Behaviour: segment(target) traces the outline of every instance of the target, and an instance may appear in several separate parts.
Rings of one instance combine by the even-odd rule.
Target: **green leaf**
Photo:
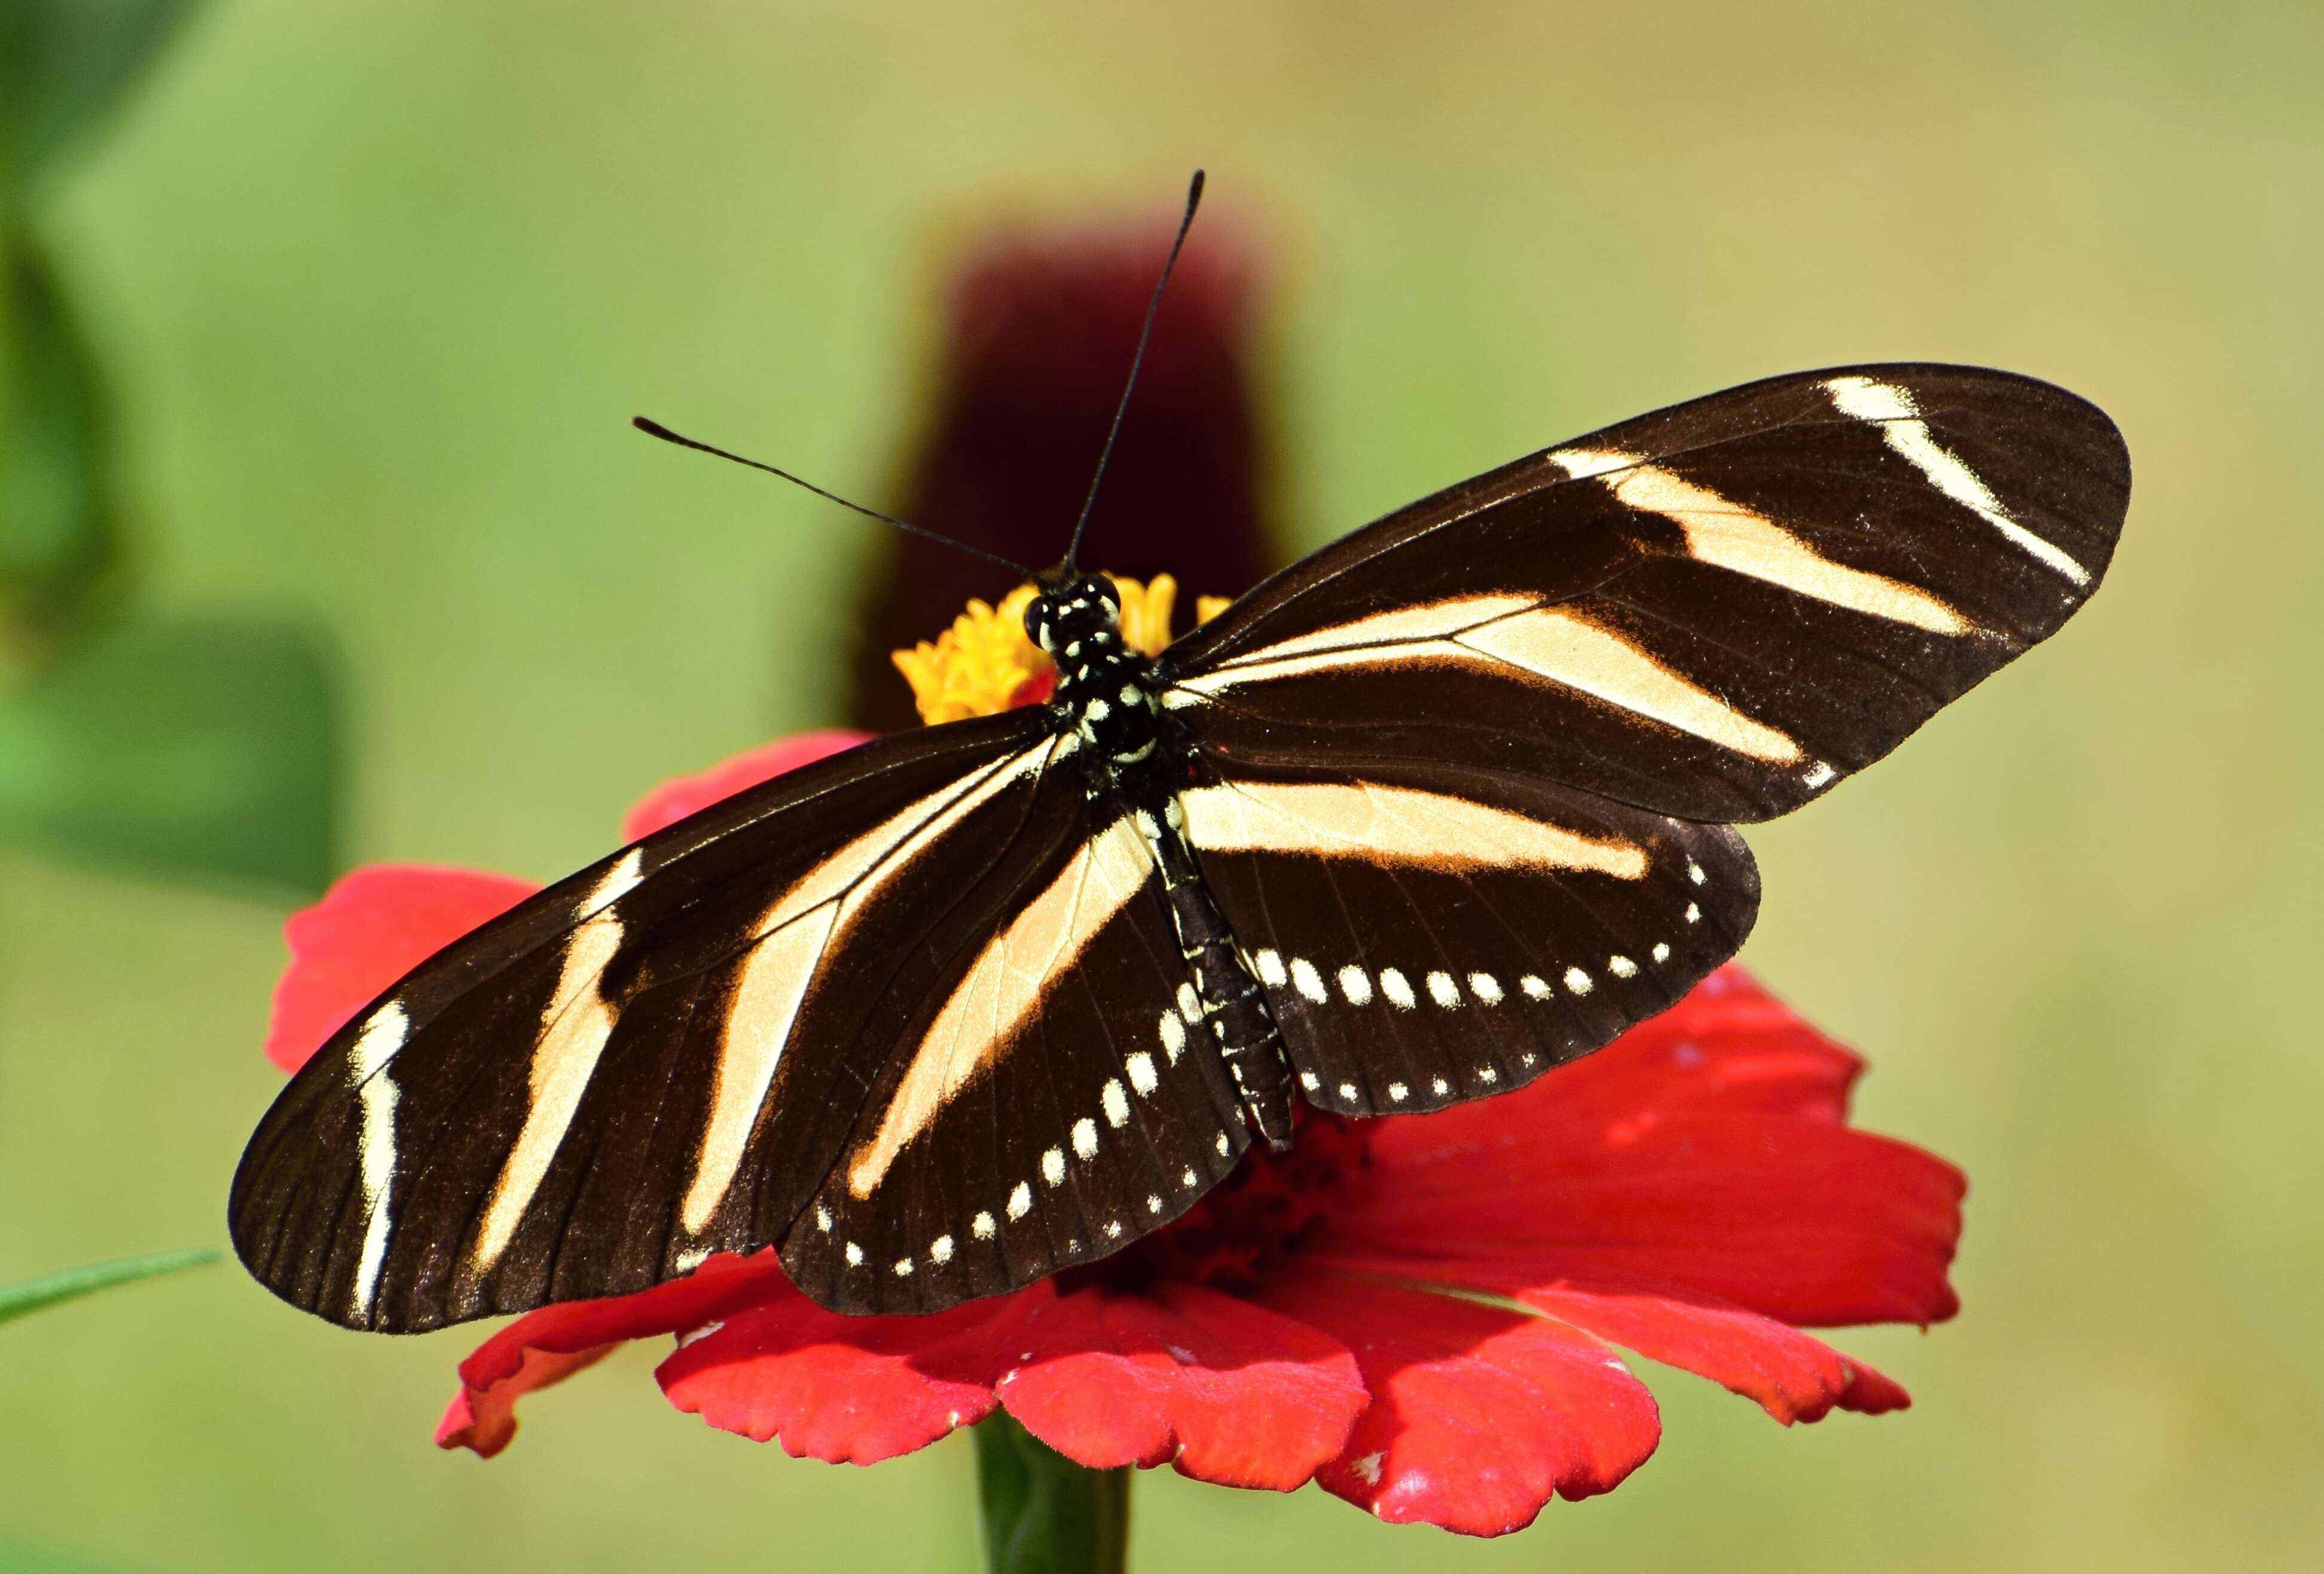
[[[0,699],[0,838],[149,874],[282,886],[302,894],[319,892],[333,874],[337,762],[336,663],[327,643],[300,626],[259,621],[128,621],[80,642],[39,681]]]
[[[0,1323],[106,1288],[216,1262],[222,1255],[217,1248],[204,1247],[160,1252],[69,1269],[12,1285],[0,1286]]]
[[[991,1574],[1122,1574],[1127,1550],[1130,1486],[1129,1469],[1093,1470],[1080,1467],[1036,1439],[1004,1411],[998,1411],[973,1429],[979,1465],[980,1504],[988,1568]]]
[[[38,669],[85,619],[104,589],[119,580],[121,527],[113,474],[108,403],[88,341],[46,259],[27,234],[6,237],[7,252],[0,259],[0,680]]]
[[[18,204],[33,179],[67,150],[83,142],[115,112],[126,93],[193,9],[192,0],[0,0],[0,187],[13,206]]]

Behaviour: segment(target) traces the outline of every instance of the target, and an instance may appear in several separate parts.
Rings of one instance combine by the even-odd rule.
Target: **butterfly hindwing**
[[[940,940],[933,986],[899,991],[899,1018],[856,1046],[876,1077],[827,1179],[781,1244],[791,1277],[823,1303],[853,1312],[927,1310],[1021,1285],[1062,1268],[1105,1255],[1180,1215],[1231,1168],[1250,1141],[1220,1059],[1204,1042],[1204,1019],[1159,892],[1155,861],[1131,814],[1087,823],[1070,849],[1026,870],[1000,927]]]
[[[1392,514],[1296,564],[1164,654],[1173,710],[1199,739],[1227,752],[1259,755],[1286,748],[1503,765],[1692,820],[1747,821],[1789,810],[1886,753],[1941,705],[2059,626],[2104,575],[2126,505],[2129,465],[2117,431],[2096,408],[2045,383],[1976,368],[1898,365],[1773,378],[1622,424],[1520,460]]]
[[[1336,1114],[1375,1115],[1431,1110],[1517,1088],[1665,1008],[1738,947],[1755,918],[1759,884],[1748,849],[1730,829],[1670,819],[1560,785],[1497,770],[1325,757],[1259,768],[1212,757],[1185,800],[1186,826],[1206,881],[1250,958],[1308,1100]]]

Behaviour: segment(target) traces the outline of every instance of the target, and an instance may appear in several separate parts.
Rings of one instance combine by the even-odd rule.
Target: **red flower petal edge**
[[[1876,1414],[1910,1404],[1904,1391],[1877,1372],[1780,1321],[1706,1298],[1693,1300],[1667,1287],[1659,1290],[1563,1284],[1521,1290],[1515,1298],[1549,1316],[1651,1359],[1711,1379],[1761,1405],[1772,1417],[1786,1424],[1821,1420],[1832,1407]]]
[[[624,843],[638,841],[709,806],[764,782],[868,741],[872,734],[842,728],[798,734],[737,755],[704,772],[664,783],[648,794],[625,817],[622,830]]]
[[[290,1073],[367,1004],[429,956],[540,890],[540,885],[516,878],[451,867],[381,864],[357,868],[335,884],[318,904],[293,913],[284,927],[291,960],[277,985],[265,1054],[280,1069]],[[624,841],[636,841],[733,794],[868,740],[870,734],[835,729],[800,734],[735,755],[705,772],[661,784],[632,810],[623,823]]]
[[[851,1319],[824,1310],[788,1284],[770,1254],[761,1254],[774,1285],[757,1303],[717,1322],[681,1331],[681,1347],[656,1373],[672,1403],[716,1427],[763,1441],[779,1439],[788,1452],[833,1462],[874,1463],[925,1446],[960,1426],[975,1424],[994,1408],[994,1384],[1011,1362],[1019,1322],[1055,1292],[1045,1284],[1001,1302],[977,1302],[926,1317]]]
[[[1001,1377],[1002,1403],[1030,1431],[1076,1462],[1096,1468],[1175,1462],[1185,1474],[1218,1484],[1288,1491],[1303,1484],[1340,1450],[1351,1427],[1370,1401],[1351,1351],[1332,1334],[1259,1304],[1196,1284],[1163,1282],[1130,1295],[1094,1286],[1052,1298],[1022,1330],[1031,1362]]]
[[[636,1295],[546,1306],[504,1327],[459,1365],[463,1391],[450,1403],[437,1430],[439,1447],[467,1447],[487,1458],[504,1447],[516,1430],[512,1406],[522,1394],[553,1384],[598,1360],[619,1343],[651,1335],[701,1329],[739,1308],[748,1308],[771,1294],[802,1300],[785,1279],[770,1253],[746,1259],[721,1254],[707,1260],[692,1274]]]
[[[1165,1462],[1207,1482],[1287,1491],[1309,1479],[1383,1517],[1490,1535],[1522,1527],[1550,1500],[1608,1491],[1651,1455],[1660,1431],[1654,1403],[1612,1346],[1719,1381],[1786,1423],[1905,1405],[1901,1387],[1801,1330],[1826,1323],[1942,1320],[1957,1305],[1945,1275],[1960,1230],[1962,1177],[1929,1153],[1847,1126],[1847,1096],[1861,1065],[1729,965],[1664,1015],[1526,1089],[1434,1115],[1353,1122],[1312,1114],[1291,1156],[1255,1155],[1185,1219],[1093,1270],[927,1318],[846,1318],[821,1310],[789,1284],[773,1254],[714,1256],[692,1275],[632,1296],[543,1308],[501,1329],[466,1360],[437,1440],[491,1456],[514,1435],[516,1403],[641,1337],[678,1338],[656,1375],[672,1403],[714,1425],[825,1460],[872,1463],[923,1446],[1002,1405],[1050,1446],[1092,1468]],[[455,870],[383,866],[354,873],[289,925],[293,961],[280,988],[269,1055],[289,1069],[413,963],[532,891],[525,882]],[[856,740],[822,733],[751,753],[655,792],[632,814],[633,837]]]
[[[1290,1278],[1268,1298],[1274,1308],[1336,1335],[1356,1349],[1371,1403],[1338,1456],[1316,1477],[1326,1489],[1394,1523],[1422,1521],[1470,1534],[1493,1535],[1525,1527],[1554,1495],[1575,1499],[1610,1490],[1650,1456],[1659,1439],[1658,1411],[1648,1391],[1603,1344],[1567,1325],[1498,1308],[1394,1286],[1320,1277]]]
[[[344,1023],[418,964],[447,944],[535,893],[540,887],[517,878],[455,868],[383,864],[358,868],[334,884],[318,904],[294,912],[284,924],[290,961],[278,983],[265,1054],[281,1069],[292,1073]]]

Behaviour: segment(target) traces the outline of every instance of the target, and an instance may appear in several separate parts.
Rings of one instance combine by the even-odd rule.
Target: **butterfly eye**
[[[1045,650],[1052,648],[1049,632],[1051,622],[1051,608],[1047,597],[1038,597],[1028,606],[1024,616],[1024,626],[1028,636],[1037,645]]]

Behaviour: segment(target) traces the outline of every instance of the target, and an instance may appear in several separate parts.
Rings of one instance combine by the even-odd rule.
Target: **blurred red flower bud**
[[[942,291],[930,405],[894,497],[899,516],[1038,568],[1059,560],[1087,492],[1172,233],[1172,215],[1158,208],[1136,221],[1001,229],[974,243]],[[1171,572],[1192,592],[1239,595],[1269,568],[1269,469],[1259,362],[1266,273],[1259,248],[1227,213],[1206,211],[1191,236],[1162,303],[1138,387],[1093,513],[1082,560],[1139,579]],[[918,724],[888,655],[945,627],[972,595],[996,603],[1016,582],[1009,574],[930,542],[900,536],[885,543],[868,590],[850,713],[853,725],[888,731]]]

